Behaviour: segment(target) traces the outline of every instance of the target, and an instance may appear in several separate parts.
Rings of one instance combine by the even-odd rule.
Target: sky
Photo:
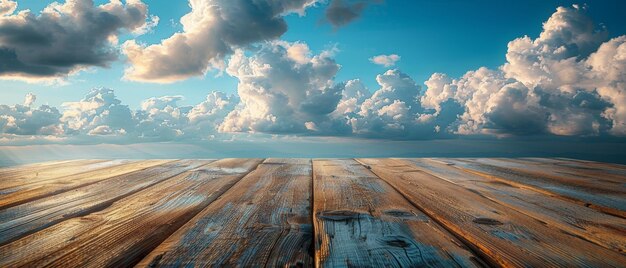
[[[192,0],[188,1],[120,0],[75,1],[0,0],[0,147],[6,157],[20,148],[43,148],[50,145],[117,145],[152,146],[164,143],[191,144],[200,148],[221,147],[221,151],[200,149],[208,155],[241,156],[241,143],[253,149],[246,155],[348,156],[376,155],[394,156],[372,143],[388,143],[389,149],[418,148],[414,150],[400,150],[397,155],[507,155],[568,156],[602,158],[603,149],[626,142],[626,47],[626,1],[523,1],[275,0]],[[525,148],[543,148],[552,143],[588,144],[597,150],[572,151],[564,145],[533,151]],[[319,142],[329,145],[317,153],[299,153],[301,148],[314,148]],[[479,141],[484,149],[453,150]],[[610,161],[622,161],[623,155],[609,151]],[[368,143],[366,152],[353,149]],[[258,144],[274,144],[271,150]],[[349,144],[341,149],[333,144]]]

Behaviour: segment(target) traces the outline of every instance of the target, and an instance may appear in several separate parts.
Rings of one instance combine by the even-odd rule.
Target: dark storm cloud
[[[383,0],[333,0],[330,5],[326,10],[325,14],[326,18],[332,25],[336,27],[340,27],[345,25],[360,17],[365,8],[370,4],[375,3],[379,3]]]
[[[118,53],[114,45],[117,35],[124,31],[137,31],[146,25],[147,6],[139,0],[128,0],[125,4],[115,0],[103,5],[95,6],[93,1],[83,0],[69,0],[62,4],[56,3],[50,4],[38,15],[34,14],[29,11],[21,11],[13,15],[13,11],[0,17],[0,77],[9,77],[19,79],[42,79],[64,76],[87,67],[94,66],[104,67],[118,58]]]

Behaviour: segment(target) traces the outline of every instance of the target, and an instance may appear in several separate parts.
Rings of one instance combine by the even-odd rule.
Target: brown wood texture
[[[321,266],[334,267],[423,267],[427,266],[444,267],[480,267],[477,258],[454,237],[421,212],[385,182],[354,160],[313,160],[314,176],[314,195],[315,251],[316,260]]]
[[[564,200],[533,191],[526,190],[504,182],[473,174],[448,163],[443,159],[425,159],[410,159],[416,168],[484,196],[488,199],[530,216],[548,225],[555,226],[564,231],[580,237],[621,253],[626,253],[626,219],[612,216],[584,206],[578,206]]]
[[[186,222],[218,197],[259,164],[261,160],[249,159],[223,159],[185,172],[153,187],[119,200],[106,209],[85,216],[72,218],[49,228],[42,232],[35,233],[10,244],[0,248],[0,266],[61,267],[125,267],[132,266]]]
[[[626,166],[582,160],[555,158],[474,158],[470,159],[422,158],[418,159],[265,159],[177,160],[68,160],[0,168],[0,267],[177,267],[181,266],[246,267],[501,267],[626,267],[626,189]]]
[[[604,175],[592,174],[585,174],[589,171],[579,170],[576,175],[559,173],[553,168],[545,168],[540,165],[526,165],[517,160],[497,159],[447,159],[447,161],[474,173],[488,177],[501,179],[518,186],[528,187],[530,189],[570,200],[606,213],[626,218],[626,182]]]
[[[53,225],[69,218],[85,215],[98,211],[109,206],[114,202],[129,195],[163,181],[186,171],[197,167],[207,162],[197,161],[184,160],[173,162],[119,176],[70,191],[36,200],[0,211],[0,246],[26,235]]]
[[[60,162],[56,164],[30,165],[13,168],[8,168],[0,169],[0,193],[11,192],[5,190],[11,188],[20,186],[25,184],[29,184],[54,179],[60,177],[79,173],[90,170],[108,166],[112,164],[117,164],[118,161],[94,160],[77,160],[75,161]]]
[[[34,180],[29,183],[23,183],[20,185],[4,189],[0,195],[0,209],[6,208],[21,204],[33,200],[67,191],[113,177],[165,163],[167,161],[159,160],[151,160],[147,161],[111,161],[99,164],[95,170],[91,170],[90,165],[84,168],[80,167],[75,168],[83,172],[57,178],[53,178],[45,180]]]
[[[474,248],[492,265],[524,267],[543,267],[547,266],[570,267],[622,267],[626,261],[626,256],[565,232],[555,226],[550,226],[525,214],[493,201],[478,192],[457,185],[416,168],[410,161],[398,159],[360,159],[359,161],[371,168],[374,173],[388,182],[427,214]]]
[[[312,234],[310,205],[311,185],[311,160],[289,159],[268,159],[242,179],[220,198],[206,208],[145,258],[138,266],[142,267],[199,266],[222,267],[310,267],[313,263],[309,250],[312,240]]]

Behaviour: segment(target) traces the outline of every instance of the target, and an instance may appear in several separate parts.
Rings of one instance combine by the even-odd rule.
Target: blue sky
[[[0,0],[0,146],[8,146],[176,143],[189,143],[202,148],[219,142],[223,155],[236,156],[239,147],[227,145],[244,142],[259,144],[254,152],[275,152],[273,143],[281,153],[297,150],[296,143],[311,149],[317,142],[358,144],[384,142],[408,149],[432,140],[431,148],[455,141],[444,150],[478,141],[488,144],[483,153],[501,154],[502,150],[530,154],[521,147],[539,148],[551,142],[600,144],[625,143],[626,127],[626,26],[623,22],[626,1],[503,1],[295,0],[291,1],[203,0],[175,1],[140,0],[52,1],[28,0]],[[565,144],[536,154],[564,156]],[[329,146],[317,155],[344,156]],[[374,146],[362,155],[376,155],[382,149]],[[467,155],[477,152],[474,148],[457,153]]]
[[[525,35],[536,37],[541,30],[541,23],[553,13],[556,7],[587,3],[589,16],[597,23],[606,25],[611,36],[618,36],[626,33],[626,25],[623,20],[626,2],[617,0],[584,2],[576,1],[465,1],[461,0],[437,1],[410,1],[388,0],[382,4],[368,7],[361,18],[344,27],[336,29],[323,20],[325,5],[321,4],[307,10],[305,17],[294,14],[287,16],[289,29],[281,39],[291,41],[304,41],[314,50],[322,50],[335,45],[341,50],[335,57],[342,67],[337,76],[338,80],[361,78],[371,91],[378,88],[374,77],[387,69],[369,62],[369,58],[376,55],[396,53],[402,57],[397,67],[410,75],[421,84],[433,73],[442,72],[459,77],[467,71],[483,66],[496,68],[505,61],[506,46],[509,41]],[[216,77],[217,72],[211,72],[206,76],[166,85],[160,85],[121,81],[125,63],[115,62],[110,68],[98,68],[94,72],[84,73],[71,78],[68,85],[42,85],[11,81],[0,81],[0,86],[7,89],[2,93],[2,104],[21,103],[26,93],[32,92],[52,105],[57,106],[63,102],[79,99],[93,87],[106,87],[114,89],[121,100],[133,107],[138,107],[141,101],[149,97],[167,95],[182,95],[186,97],[184,104],[192,105],[212,90],[235,92],[238,80],[227,75]],[[179,21],[182,16],[190,11],[187,1],[164,1],[146,0],[150,13],[159,17],[160,23],[151,33],[138,37],[141,42],[156,43],[181,29]],[[39,11],[52,1],[30,0],[20,0],[18,8]],[[107,2],[100,0],[95,3]]]

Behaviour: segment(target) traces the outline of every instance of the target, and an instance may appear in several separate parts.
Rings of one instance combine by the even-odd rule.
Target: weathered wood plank
[[[535,167],[537,170],[525,165],[508,161],[492,159],[446,159],[445,161],[453,164],[480,175],[502,180],[520,187],[526,187],[533,190],[560,197],[614,215],[626,218],[626,187],[623,183],[619,184],[610,183],[595,179],[558,175],[546,170],[542,171],[540,167]]]
[[[288,159],[267,159],[256,170],[247,175],[217,200],[211,204],[140,262],[137,266],[166,267],[174,266],[223,267],[273,267],[312,266],[312,259],[308,252],[312,241],[310,206],[311,182],[311,167],[310,160]]]
[[[80,173],[61,177],[44,180],[40,180],[5,189],[0,192],[0,210],[27,202],[67,191],[113,177],[169,162],[164,160],[128,161],[116,161],[105,162],[110,165],[92,170],[89,167]],[[82,169],[80,166],[76,169]]]
[[[44,229],[57,223],[71,218],[86,215],[103,209],[120,199],[173,177],[186,171],[207,163],[207,161],[187,160],[181,160],[118,176],[56,195],[40,199],[0,211],[0,245],[2,245],[39,230]]]
[[[166,181],[119,200],[104,210],[81,217],[72,218],[56,225],[13,242],[0,248],[0,266],[49,267],[127,267],[132,266],[195,215],[227,190],[246,174],[255,168],[262,161],[258,159],[223,159],[186,172]]]
[[[336,267],[422,267],[426,266],[445,267],[470,267],[479,266],[480,261],[459,241],[411,204],[399,193],[355,160],[313,160],[314,178],[314,201],[315,249],[316,260],[319,266]]]
[[[119,164],[119,161],[95,160],[77,160],[75,161],[63,162],[56,165],[46,165],[39,167],[34,167],[26,166],[7,170],[0,172],[0,192],[4,192],[4,189],[15,187],[30,183],[48,180],[79,173],[90,170],[107,167],[111,165]]]
[[[510,164],[514,163],[519,165],[523,168],[533,168],[533,170],[544,172],[548,174],[567,177],[573,180],[578,180],[583,183],[588,182],[597,182],[601,184],[609,183],[624,188],[624,183],[626,183],[626,169],[623,169],[615,165],[593,162],[567,161],[557,159],[541,158],[518,158],[506,159],[498,158],[497,160],[508,162]]]
[[[81,161],[79,160],[53,160],[49,161],[32,163],[29,163],[13,165],[8,166],[0,167],[0,174],[4,174],[4,172],[10,171],[14,171],[19,169],[28,168],[37,168],[47,166],[57,165],[74,161]]]
[[[477,250],[494,265],[522,267],[544,267],[548,266],[567,267],[622,267],[626,260],[626,256],[607,249],[576,236],[571,235],[508,207],[495,202],[477,192],[456,185],[415,168],[409,161],[394,159],[360,159],[359,161],[370,167],[374,173],[387,181],[429,216],[437,221]]]
[[[493,201],[530,216],[545,223],[618,252],[626,253],[626,220],[621,218],[602,213],[596,210],[537,192],[521,188],[496,180],[464,171],[453,165],[448,165],[444,159],[423,159],[409,159],[418,169],[465,188],[478,193]]]

